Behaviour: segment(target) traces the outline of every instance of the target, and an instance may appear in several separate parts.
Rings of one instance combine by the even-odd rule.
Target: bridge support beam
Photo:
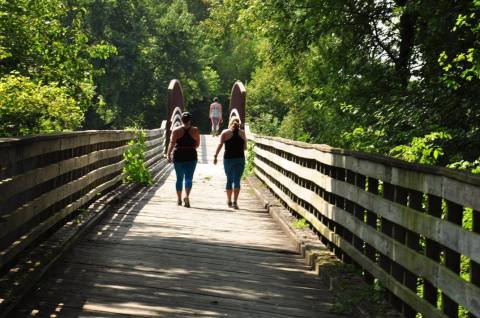
[[[179,118],[178,113],[182,113],[184,105],[184,99],[183,90],[179,80],[175,79],[172,79],[169,84],[168,89],[168,98],[167,107],[168,111],[167,116],[166,137],[165,152],[167,151],[170,140],[171,130],[177,124],[175,123]]]
[[[246,95],[246,91],[245,87],[241,81],[236,81],[232,88],[230,99],[229,112],[229,121],[232,116],[236,116],[240,118],[241,123],[241,127],[244,128],[245,120],[245,115]]]

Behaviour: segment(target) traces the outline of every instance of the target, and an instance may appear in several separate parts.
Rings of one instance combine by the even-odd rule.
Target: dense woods
[[[345,0],[174,0],[164,1],[142,0],[0,0],[0,135],[9,136],[68,130],[136,127],[155,128],[165,116],[166,88],[170,79],[177,78],[182,82],[189,109],[195,114],[198,126],[208,131],[207,107],[214,95],[226,106],[231,84],[240,79],[248,86],[247,116],[253,130],[262,133],[357,150],[387,154],[411,161],[480,171],[480,59],[479,54],[480,26],[480,0],[459,1],[445,0],[428,1],[406,0],[367,1]]]

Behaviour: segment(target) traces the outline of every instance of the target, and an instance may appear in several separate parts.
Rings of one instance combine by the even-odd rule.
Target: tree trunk
[[[415,38],[415,26],[417,18],[415,14],[411,12],[407,9],[402,15],[400,19],[399,29],[400,33],[399,54],[398,58],[396,62],[396,71],[400,84],[402,88],[406,88],[408,84],[411,75],[410,68],[410,62],[412,55],[414,46]],[[406,7],[408,0],[396,0],[397,5],[401,6]]]

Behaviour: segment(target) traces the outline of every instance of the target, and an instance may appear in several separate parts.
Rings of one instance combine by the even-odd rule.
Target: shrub
[[[137,137],[135,140],[131,140],[128,144],[129,146],[128,150],[124,153],[125,165],[123,171],[126,175],[123,182],[130,183],[136,183],[140,184],[144,186],[149,186],[153,184],[153,179],[145,163],[145,155],[147,147],[145,141],[146,133],[140,130],[136,130]]]
[[[48,133],[73,130],[79,127],[83,120],[83,113],[76,101],[67,94],[67,89],[59,86],[55,83],[45,85],[41,83],[35,83],[30,78],[16,74],[11,74],[0,79],[0,137],[22,136],[43,133]]]

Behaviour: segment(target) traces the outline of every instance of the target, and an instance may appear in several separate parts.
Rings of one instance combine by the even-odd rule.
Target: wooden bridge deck
[[[250,192],[246,183],[239,202],[240,210],[227,209],[223,188],[225,179],[222,165],[215,166],[210,162],[217,140],[209,136],[202,136],[203,143],[195,176],[190,209],[176,206],[174,187],[175,175],[171,173],[157,185],[136,194],[105,219],[62,260],[52,270],[24,304],[12,313],[12,317],[187,317],[335,317],[331,312],[332,296],[316,276],[310,273],[297,253],[294,244],[277,226]]]

